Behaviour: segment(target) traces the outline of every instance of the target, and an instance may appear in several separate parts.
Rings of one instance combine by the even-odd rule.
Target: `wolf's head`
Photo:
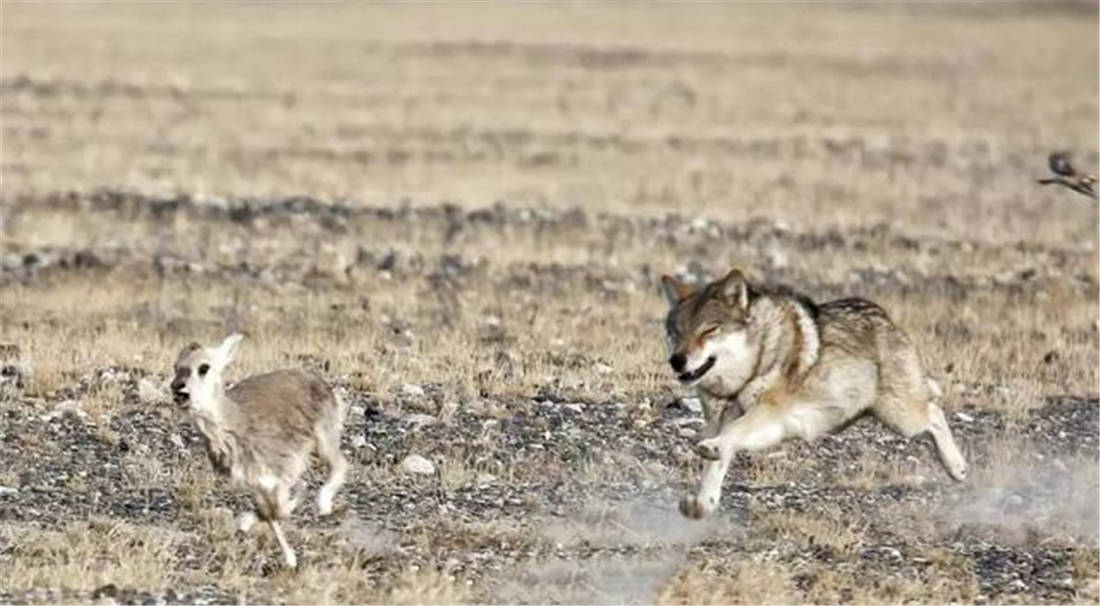
[[[216,399],[222,389],[222,378],[224,369],[233,358],[243,335],[235,334],[228,337],[219,345],[205,348],[197,343],[191,343],[181,350],[174,368],[175,374],[171,386],[175,401],[180,405],[189,405],[193,408],[198,409],[211,405]]]
[[[661,289],[671,307],[666,320],[666,327],[670,356],[668,362],[682,383],[692,384],[718,377],[736,392],[751,376],[758,351],[749,335],[750,287],[742,273],[734,268],[723,278],[696,289],[670,276],[662,276]]]

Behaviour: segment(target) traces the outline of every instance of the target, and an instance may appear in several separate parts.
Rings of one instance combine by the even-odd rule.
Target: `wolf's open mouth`
[[[173,397],[175,404],[180,405],[186,404],[189,400],[189,393],[185,392],[177,391],[173,391]]]
[[[694,371],[690,372],[681,373],[678,377],[680,381],[686,383],[695,381],[704,376],[714,365],[717,359],[713,356],[710,356],[701,366]]]

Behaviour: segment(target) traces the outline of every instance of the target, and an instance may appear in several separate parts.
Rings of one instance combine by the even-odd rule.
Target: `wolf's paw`
[[[963,461],[959,461],[955,463],[947,465],[946,469],[953,479],[959,482],[965,482],[967,478],[967,473],[968,469],[966,463]]]
[[[682,497],[679,504],[679,508],[682,515],[690,519],[702,519],[708,515],[716,509],[717,501],[716,499],[705,500],[693,494],[689,494]]]
[[[706,460],[717,460],[720,458],[720,454],[717,442],[714,438],[699,441],[695,446],[695,451],[697,455]]]

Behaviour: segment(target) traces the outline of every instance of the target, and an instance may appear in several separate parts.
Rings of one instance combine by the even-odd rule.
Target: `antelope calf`
[[[339,448],[346,406],[340,397],[318,376],[297,370],[280,370],[243,379],[227,390],[223,384],[223,372],[237,351],[242,335],[233,334],[216,347],[204,347],[196,343],[188,344],[179,354],[171,387],[176,403],[187,406],[204,440],[214,471],[250,489],[255,503],[255,512],[243,512],[238,519],[239,530],[247,532],[258,519],[269,524],[280,546],[287,567],[296,568],[297,557],[287,541],[279,522],[288,518],[296,505],[292,492],[309,462],[310,454],[315,451],[326,461],[330,474],[318,494],[317,505],[321,515],[330,515],[335,494],[344,481],[347,464]]]

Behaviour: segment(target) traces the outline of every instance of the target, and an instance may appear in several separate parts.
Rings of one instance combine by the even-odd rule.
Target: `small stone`
[[[439,420],[434,416],[422,413],[413,413],[404,417],[403,421],[418,428],[421,427],[434,424]]]
[[[401,388],[400,394],[407,398],[421,398],[425,396],[425,392],[423,388],[414,384],[404,384]]]
[[[974,421],[973,417],[965,413],[961,412],[956,412],[955,417],[959,420],[965,423],[970,423]]]
[[[435,473],[435,466],[431,461],[417,454],[408,455],[401,463],[400,467],[403,472],[411,474],[426,475],[430,475]]]
[[[357,435],[352,439],[351,444],[353,448],[358,449],[362,448],[366,446],[367,442],[366,438],[362,435]]]
[[[13,495],[18,494],[19,490],[16,488],[4,486],[0,486],[0,496],[9,495]]]
[[[91,597],[96,600],[107,597],[112,598],[117,597],[119,591],[116,585],[112,583],[101,586],[94,590]]]
[[[702,403],[699,398],[691,397],[686,398],[681,398],[679,401],[681,406],[687,410],[694,413],[702,413],[703,409]]]
[[[186,445],[182,437],[177,433],[172,433],[169,438],[170,442],[180,450],[186,450]]]
[[[484,473],[479,473],[476,477],[476,485],[489,485],[495,482],[497,478],[492,474],[486,473],[482,472]]]
[[[695,429],[686,427],[681,427],[678,432],[679,435],[684,438],[690,438],[695,437],[697,433]]]
[[[1015,579],[1007,585],[1007,589],[1012,592],[1016,593],[1023,592],[1028,590],[1028,585],[1019,579]]]

